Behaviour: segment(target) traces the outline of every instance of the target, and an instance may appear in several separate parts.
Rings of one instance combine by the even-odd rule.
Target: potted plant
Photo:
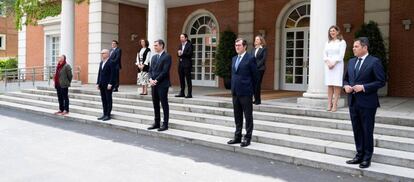
[[[220,37],[220,41],[218,45],[217,50],[215,57],[216,62],[215,63],[215,74],[220,77],[224,79],[224,85],[226,89],[230,89],[231,87],[231,71],[232,57],[237,54],[236,53],[234,45],[234,43],[237,37],[235,33],[229,30],[225,30],[227,31],[222,32]]]

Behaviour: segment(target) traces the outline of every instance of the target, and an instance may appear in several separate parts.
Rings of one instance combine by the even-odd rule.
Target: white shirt
[[[255,48],[255,55],[253,56],[257,57],[258,50],[261,48],[264,48],[261,46],[257,47],[259,48]]]
[[[104,59],[101,67],[102,71],[108,59],[105,60]]]
[[[363,56],[359,58],[362,58],[359,68],[360,71],[360,69],[363,64],[365,59],[369,54],[368,53]],[[355,64],[355,68],[356,70],[357,61]],[[357,60],[358,62],[358,57]]]

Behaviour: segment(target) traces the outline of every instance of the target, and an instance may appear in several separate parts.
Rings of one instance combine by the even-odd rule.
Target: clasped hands
[[[348,85],[345,85],[344,88],[346,93],[350,93],[354,92],[357,93],[363,91],[364,91],[364,86],[362,85],[355,85],[352,87]]]
[[[150,79],[149,82],[150,80],[150,85],[152,86],[156,86],[156,85],[158,82],[159,81]]]

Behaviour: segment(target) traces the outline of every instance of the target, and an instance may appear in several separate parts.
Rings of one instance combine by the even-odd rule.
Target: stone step
[[[332,119],[290,115],[284,114],[253,111],[255,122],[259,120],[272,121],[279,123],[286,123],[309,126],[320,127],[335,129],[346,130],[351,131],[352,129],[351,121],[347,120]],[[183,111],[197,113],[210,114],[233,117],[233,109],[216,107],[174,103],[170,103],[170,109],[173,110]],[[393,136],[414,138],[414,127],[400,126],[384,124],[376,124],[376,127],[374,131],[376,134]],[[114,98],[113,101],[115,104],[119,104],[152,108],[152,101],[134,99]],[[100,102],[100,96],[79,94],[70,94],[69,97],[79,99]],[[54,91],[34,90],[26,90],[22,92],[32,94],[53,96],[56,97],[56,93]],[[352,142],[353,140],[352,136],[348,140]],[[33,97],[31,94],[30,96],[26,96],[26,98]],[[19,93],[10,93],[13,94],[21,94]],[[263,130],[269,129],[265,127]],[[255,128],[261,130],[263,128]]]
[[[229,145],[225,144],[228,138],[221,137],[180,130],[172,129],[162,132],[150,131],[146,130],[147,125],[114,119],[104,122],[96,120],[95,116],[80,114],[71,112],[69,115],[63,116],[52,115],[55,109],[48,109],[24,104],[20,104],[3,101],[0,101],[0,107],[4,107],[11,108],[33,113],[45,115],[51,117],[56,117],[63,118],[74,121],[98,125],[100,126],[111,127],[120,129],[139,134],[181,141],[230,151],[281,161],[298,165],[303,165],[332,171],[349,173],[349,174],[366,176],[377,180],[388,181],[414,181],[414,169],[403,167],[372,162],[371,167],[363,170],[358,168],[357,165],[348,165],[344,163],[348,158],[333,155],[290,148],[253,142],[249,147],[245,148],[238,147],[237,145]]]
[[[259,120],[255,120],[255,126],[256,130],[260,130],[272,132],[276,132],[313,138],[324,139],[328,138],[333,141],[353,143],[353,134],[350,129],[346,130],[334,129],[318,127],[272,122]],[[225,116],[221,116],[199,113],[189,113],[189,112],[170,110],[170,118],[174,118],[184,120],[201,122],[218,124],[230,126],[233,126],[234,120],[232,117]],[[386,148],[414,152],[414,139],[402,137],[392,137],[380,134],[376,134],[374,144],[383,148]],[[153,111],[152,107],[143,107],[126,105],[114,104],[113,109],[114,111],[118,111],[138,114],[147,115],[152,115]],[[96,101],[83,101],[72,99],[71,101],[72,105],[77,105],[92,108],[101,108],[101,103]],[[57,103],[57,97],[43,96],[47,101]],[[26,95],[25,98],[36,98],[36,96]],[[15,93],[21,97],[25,97],[21,94]]]
[[[349,120],[349,113],[342,111],[332,112],[328,112],[324,110],[312,109],[311,108],[293,107],[274,105],[270,105],[262,104],[260,105],[254,105],[253,109],[256,111],[294,115],[301,116],[306,116],[322,118],[338,119],[345,120]],[[231,102],[224,99],[222,100],[218,97],[202,97],[198,98],[196,97],[191,99],[177,98],[173,95],[169,95],[169,103],[178,103],[196,105],[219,107],[229,108],[233,107]],[[400,126],[407,126],[414,127],[414,118],[406,116],[390,116],[385,113],[385,114],[378,113],[376,117],[376,123],[388,124]],[[114,98],[130,98],[144,100],[151,100],[151,96],[141,96],[136,93],[117,92],[113,94]],[[100,94],[98,90],[81,88],[70,88],[69,91],[71,93],[79,93],[91,95],[98,95]],[[55,91],[54,87],[41,86],[36,87],[40,90],[44,90]]]
[[[259,131],[254,131],[254,136],[253,141],[267,144],[276,145],[312,151],[352,158],[354,155],[354,145],[344,143],[298,136],[289,135],[288,133],[283,134]],[[172,128],[189,131],[218,136],[232,138],[234,129],[234,126],[222,126],[210,124],[171,119],[170,125]],[[414,168],[414,153],[406,152],[395,150],[391,150],[383,148],[375,148],[376,151],[372,161],[396,165],[401,165]],[[137,122],[150,125],[153,121],[153,117],[146,115],[138,115],[135,113],[113,112],[114,118],[116,119],[133,122]],[[27,99],[15,98],[7,99],[0,97],[1,100],[11,101],[29,105],[33,105],[46,108],[56,108],[58,104],[42,101],[32,101]],[[71,106],[71,113],[75,112],[76,113],[87,114],[95,116],[101,116],[101,110],[91,107]]]

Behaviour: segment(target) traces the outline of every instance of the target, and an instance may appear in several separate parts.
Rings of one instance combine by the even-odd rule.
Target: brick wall
[[[15,28],[14,19],[13,17],[9,17],[5,18],[6,17],[0,17],[0,34],[5,34],[6,36],[6,50],[0,50],[0,57],[16,57],[17,55],[18,45],[17,47],[18,38],[18,34],[16,29]]]
[[[74,71],[79,66],[81,71],[80,78],[83,84],[88,82],[88,43],[89,29],[88,31],[89,23],[89,6],[86,2],[75,6],[75,48],[74,55],[75,53]],[[77,76],[74,78],[78,79]]]
[[[185,21],[190,14],[197,10],[202,9],[206,10],[212,13],[216,18],[218,22],[219,26],[219,30],[222,32],[228,28],[233,31],[237,34],[238,20],[238,0],[226,0],[212,3],[208,3],[199,5],[188,6],[176,8],[172,8],[168,9],[167,40],[167,51],[171,54],[173,59],[173,63],[171,69],[171,80],[173,85],[179,85],[177,57],[176,54],[179,43],[179,36],[182,32],[184,25]],[[223,87],[221,80],[220,82],[220,86]]]
[[[402,19],[411,19],[411,21],[414,21],[414,1],[410,0],[404,0],[394,1],[392,0],[390,5],[391,9],[390,18],[390,34],[389,67],[388,65],[389,71],[388,90],[389,96],[395,96],[414,97],[414,68],[413,64],[414,52],[414,27],[412,24],[410,30],[406,31],[402,24]]]
[[[121,61],[122,65],[122,69],[120,72],[120,84],[136,84],[137,76],[137,68],[135,64],[137,51],[138,52],[141,48],[139,41],[142,38],[146,38],[147,23],[146,16],[146,9],[127,5],[119,4],[119,46],[122,50],[122,59]],[[138,36],[135,40],[131,40],[131,34],[137,34]]]
[[[364,0],[344,0],[340,1],[337,1],[337,24],[340,28],[342,32],[342,34],[347,44],[347,51],[350,51],[352,54],[353,40],[355,39],[354,35],[356,31],[360,29],[361,26],[364,22]],[[345,28],[342,25],[346,23],[351,24],[352,28],[351,27],[351,32],[345,32]],[[327,29],[327,33],[328,35],[328,31]]]

